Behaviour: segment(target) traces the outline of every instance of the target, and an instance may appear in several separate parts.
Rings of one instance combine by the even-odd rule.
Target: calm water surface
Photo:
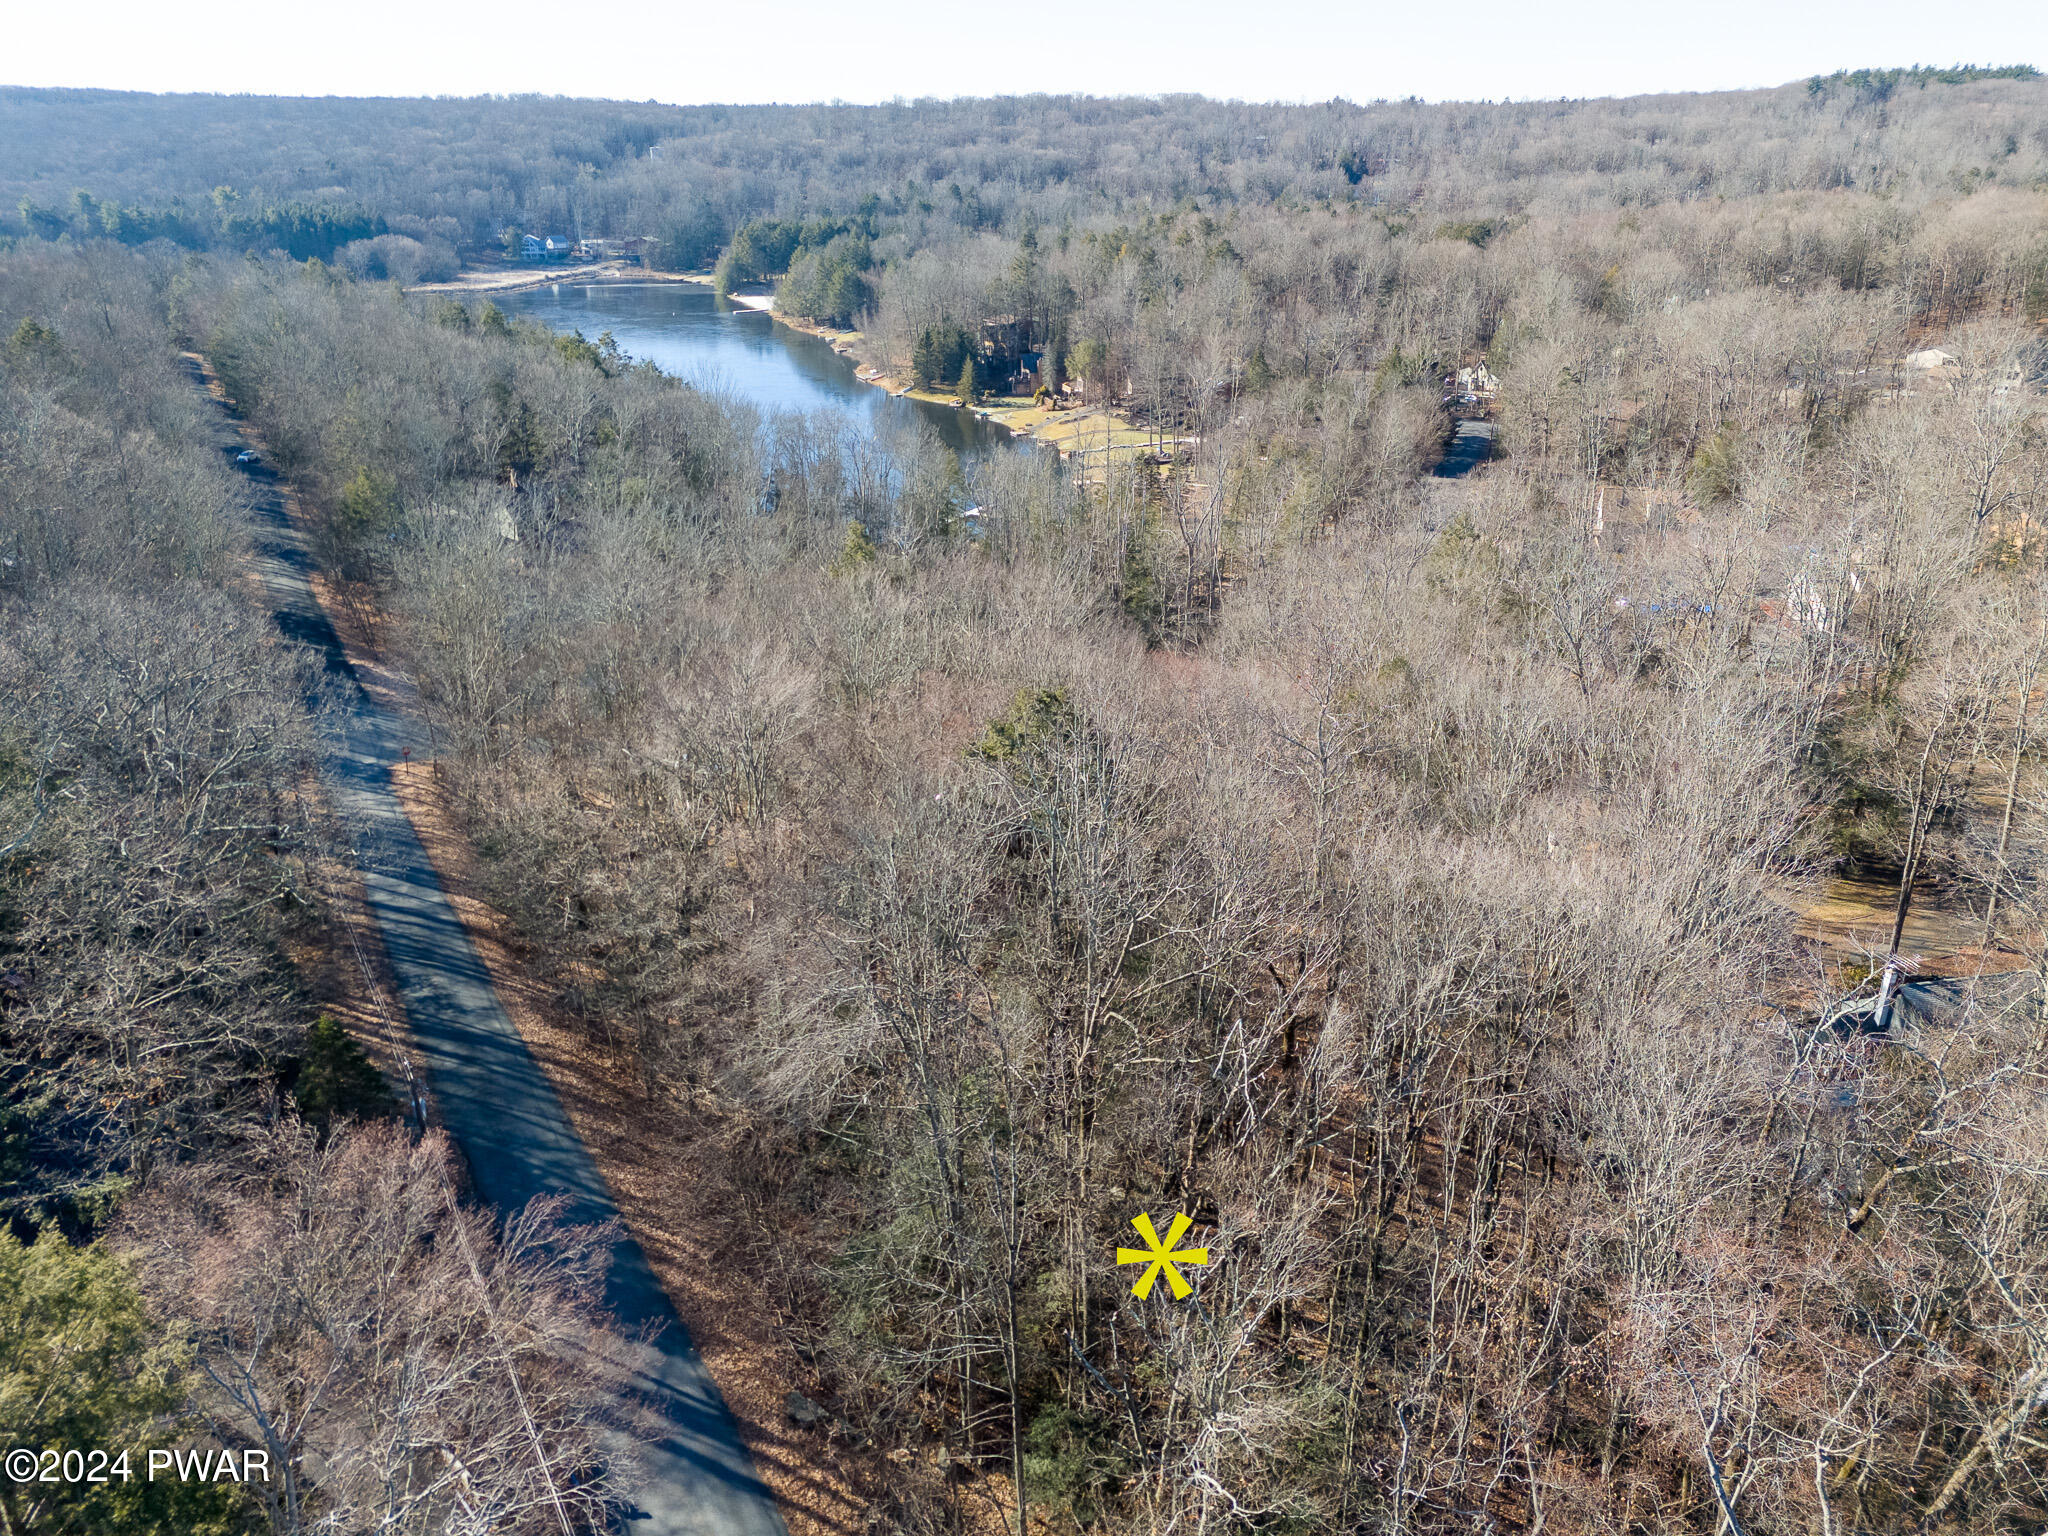
[[[856,378],[854,363],[820,340],[776,323],[766,315],[720,302],[708,288],[686,284],[563,284],[493,296],[501,310],[564,332],[578,330],[592,342],[608,330],[625,353],[695,385],[734,396],[769,414],[836,408],[882,433],[927,421],[954,451],[970,456],[1011,441],[1010,435],[965,411],[894,398]]]

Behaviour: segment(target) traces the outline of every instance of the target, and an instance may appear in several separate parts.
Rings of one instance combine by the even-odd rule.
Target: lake
[[[558,332],[579,331],[592,342],[608,330],[622,351],[691,384],[742,400],[766,414],[834,409],[882,433],[927,422],[956,453],[970,457],[1012,440],[1009,433],[962,410],[898,398],[857,379],[854,362],[835,353],[826,342],[776,323],[766,314],[721,302],[708,288],[693,284],[561,284],[491,296],[504,313],[543,323]]]

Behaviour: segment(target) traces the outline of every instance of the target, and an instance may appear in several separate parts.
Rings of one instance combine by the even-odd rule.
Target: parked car
[[[259,455],[253,450],[246,449],[237,454],[235,462],[242,465],[254,464],[260,462]]]

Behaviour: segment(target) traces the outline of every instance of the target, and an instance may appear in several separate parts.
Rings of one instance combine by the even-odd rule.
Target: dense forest
[[[557,1531],[593,1527],[632,1477],[604,1454],[604,1392],[575,1341],[599,1328],[597,1235],[466,1198],[458,1159],[326,1013],[318,957],[344,944],[348,841],[320,790],[332,680],[273,632],[249,581],[250,507],[192,372],[203,358],[316,524],[323,571],[432,722],[438,789],[549,998],[674,1142],[745,1149],[720,1161],[807,1439],[881,1532],[2012,1532],[2048,1522],[2048,785],[2037,742],[2048,649],[2048,85],[2033,70],[1856,70],[1757,93],[1581,102],[1284,106],[1034,98],[856,107],[684,108],[538,100],[351,102],[0,91],[0,339],[0,1426],[8,1443],[275,1444],[306,1468],[288,1488],[0,1489],[8,1531]],[[1172,434],[1173,454],[953,456],[929,433],[877,439],[832,416],[769,418],[619,354],[402,281],[502,250],[506,230],[657,235],[665,263],[776,285],[784,310],[855,326],[868,361],[920,375],[1031,365]],[[1908,996],[1890,946],[1828,944],[1807,916],[1843,876],[1960,935]],[[1110,1260],[1137,1212],[1178,1212],[1212,1255],[1188,1301],[1135,1297]],[[1468,479],[1435,478],[1449,375],[1485,364],[1498,455]],[[838,1528],[791,1501],[797,1536]]]

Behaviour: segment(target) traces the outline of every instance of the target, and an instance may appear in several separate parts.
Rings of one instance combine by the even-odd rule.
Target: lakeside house
[[[574,243],[563,237],[526,235],[522,236],[521,255],[523,260],[537,262],[567,260],[574,252]]]
[[[618,260],[630,265],[642,265],[656,242],[653,237],[643,235],[620,238],[587,238],[577,242],[576,253],[578,257],[591,260]]]

